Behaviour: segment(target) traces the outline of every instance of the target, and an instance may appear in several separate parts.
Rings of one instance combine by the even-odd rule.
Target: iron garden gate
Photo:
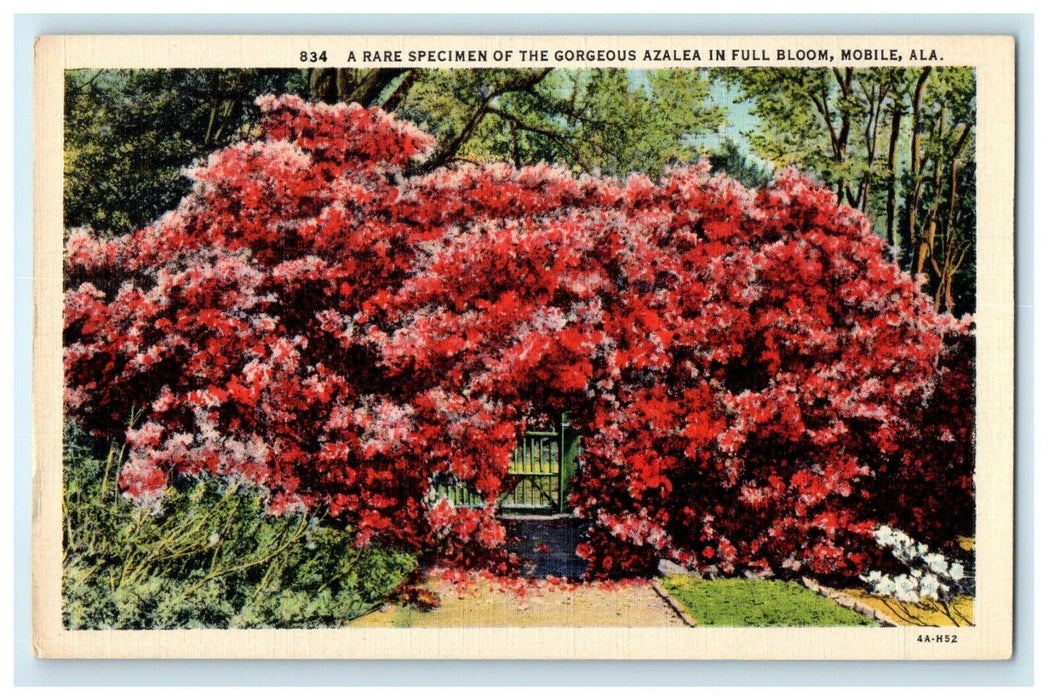
[[[579,437],[563,415],[559,427],[549,431],[528,431],[518,441],[508,469],[508,486],[499,500],[499,510],[506,514],[524,514],[555,515],[569,512],[567,499],[571,477],[576,470],[579,454]],[[433,486],[433,497],[449,499],[456,507],[477,507],[483,504],[480,496],[470,487],[452,478],[437,480]]]

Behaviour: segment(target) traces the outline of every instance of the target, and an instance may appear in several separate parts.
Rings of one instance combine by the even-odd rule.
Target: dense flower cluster
[[[593,523],[585,553],[597,577],[633,575],[666,556],[690,565],[794,575],[857,576],[873,561],[875,524],[890,523],[935,543],[973,530],[973,351],[969,323],[937,314],[913,280],[888,263],[866,220],[807,178],[790,172],[757,193],[699,166],[672,171],[663,180],[578,178],[554,167],[466,166],[408,178],[404,168],[430,147],[430,137],[376,109],[306,104],[295,97],[265,97],[260,139],[222,150],[191,172],[195,188],[176,210],[140,231],[115,239],[75,230],[68,238],[65,319],[66,409],[98,433],[125,432],[130,455],[120,481],[131,497],[157,498],[173,473],[213,472],[265,486],[275,511],[322,504],[354,526],[362,545],[376,538],[480,563],[499,551],[505,534],[494,513],[518,434],[531,422],[569,411],[585,436],[572,504]],[[436,475],[452,475],[482,494],[483,509],[457,509],[425,498]]]
[[[869,585],[870,591],[879,596],[890,596],[903,603],[919,603],[926,600],[949,602],[964,589],[963,584],[966,572],[962,563],[950,560],[940,553],[930,551],[928,545],[918,542],[902,531],[883,525],[873,533],[877,544],[890,552],[906,571],[893,575],[875,569],[860,577]]]

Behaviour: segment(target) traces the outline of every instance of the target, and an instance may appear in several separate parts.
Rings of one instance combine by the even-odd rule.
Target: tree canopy
[[[182,172],[195,161],[222,146],[247,137],[259,114],[253,102],[260,93],[303,92],[307,77],[303,73],[280,70],[171,70],[67,70],[65,82],[64,220],[67,229],[82,226],[118,234],[143,226],[177,205],[188,192],[190,182]]]

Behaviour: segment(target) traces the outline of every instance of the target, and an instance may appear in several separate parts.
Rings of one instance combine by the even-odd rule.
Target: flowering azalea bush
[[[675,173],[659,199],[671,217],[634,246],[635,260],[629,267],[643,276],[638,286],[618,303],[629,307],[608,328],[617,331],[607,367],[611,380],[599,393],[584,440],[589,455],[573,497],[596,521],[594,542],[587,546],[600,573],[663,552],[685,564],[714,566],[728,574],[749,570],[786,577],[801,571],[835,579],[859,572],[875,555],[871,534],[877,522],[890,522],[942,544],[973,528],[973,397],[968,324],[937,313],[911,280],[882,258],[881,243],[858,212],[836,206],[834,195],[796,175],[784,175],[769,189],[750,194],[729,181],[694,180],[692,173]],[[958,364],[942,362],[954,354]]]
[[[124,433],[129,452],[120,485],[143,504],[156,503],[173,475],[207,472],[267,488],[273,512],[323,505],[354,528],[361,546],[375,540],[438,552],[443,558],[472,565],[500,561],[505,532],[495,512],[517,437],[529,424],[569,411],[585,436],[571,503],[593,525],[582,551],[596,577],[634,575],[668,556],[688,565],[785,575],[857,576],[878,556],[872,533],[879,521],[938,542],[973,530],[973,352],[969,322],[937,314],[914,281],[888,262],[862,214],[837,205],[833,194],[794,172],[755,193],[700,166],[672,171],[663,180],[578,177],[548,166],[467,166],[408,177],[405,168],[431,146],[429,135],[376,109],[308,104],[291,97],[264,97],[260,138],[224,149],[191,171],[195,189],[178,208],[142,230],[112,239],[79,229],[68,236],[65,314],[66,410],[98,434]],[[457,478],[480,494],[484,507],[464,510],[426,497],[436,477]]]

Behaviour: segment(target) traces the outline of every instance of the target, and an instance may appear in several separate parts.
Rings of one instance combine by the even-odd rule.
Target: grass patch
[[[763,626],[873,626],[878,624],[873,620],[810,591],[797,583],[780,581],[737,579],[704,580],[690,575],[676,574],[662,578],[662,584],[692,615],[700,626],[758,627]]]

